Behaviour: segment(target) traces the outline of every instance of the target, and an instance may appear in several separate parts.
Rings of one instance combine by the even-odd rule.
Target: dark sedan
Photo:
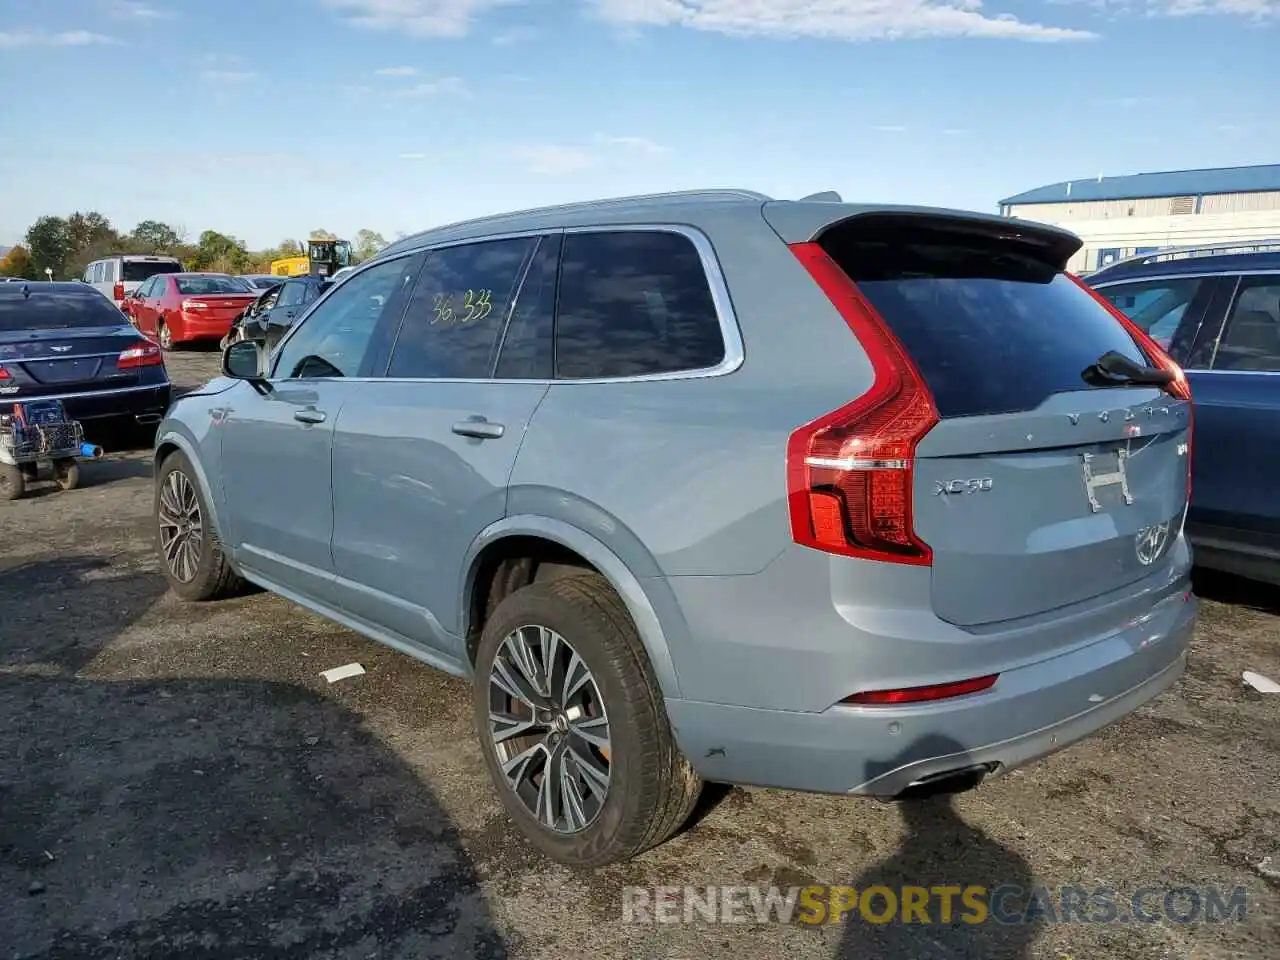
[[[0,404],[8,400],[61,399],[68,416],[81,422],[91,440],[108,430],[124,429],[137,436],[144,427],[154,428],[169,406],[172,389],[158,344],[141,336],[111,300],[89,285],[69,282],[0,283]]]
[[[262,341],[271,349],[291,327],[297,318],[332,285],[332,281],[326,278],[308,276],[292,278],[262,295],[245,313],[238,321],[245,339],[254,339]]]

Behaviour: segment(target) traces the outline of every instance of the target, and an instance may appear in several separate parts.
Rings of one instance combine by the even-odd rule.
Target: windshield
[[[176,280],[180,295],[241,294],[253,292],[251,287],[241,279],[228,276],[209,276],[205,277],[184,277]]]
[[[181,264],[173,261],[139,261],[125,260],[122,266],[122,281],[127,282],[139,282],[144,281],[155,275],[181,272],[183,268]]]
[[[32,283],[30,297],[22,296],[22,287],[16,284],[0,286],[0,334],[33,330],[119,326],[127,321],[112,302],[94,290],[86,292],[65,290],[46,292],[37,289],[37,284]]]

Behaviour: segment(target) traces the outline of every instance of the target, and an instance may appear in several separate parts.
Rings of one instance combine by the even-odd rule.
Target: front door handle
[[[505,434],[505,426],[501,424],[490,422],[482,417],[474,417],[467,420],[455,423],[452,427],[452,432],[458,435],[478,439],[499,439]]]
[[[294,419],[300,422],[310,424],[316,424],[323,423],[326,418],[326,414],[313,408],[308,408],[295,411],[293,415]]]

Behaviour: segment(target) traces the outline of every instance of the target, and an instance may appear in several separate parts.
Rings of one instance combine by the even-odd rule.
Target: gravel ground
[[[903,806],[756,790],[718,791],[688,832],[633,863],[583,876],[543,861],[508,827],[489,785],[472,734],[466,686],[267,594],[255,594],[212,605],[184,606],[167,593],[150,540],[151,485],[148,453],[124,451],[84,468],[84,486],[0,506],[0,957],[238,957],[409,958],[446,957],[791,958],[1004,957],[1019,958],[1272,957],[1280,956],[1280,696],[1256,694],[1239,680],[1245,668],[1280,678],[1280,593],[1220,579],[1197,583],[1206,603],[1188,674],[1173,691],[1101,736],[948,802]],[[1223,923],[874,925],[623,923],[623,891],[628,885],[952,884],[1117,888],[1123,898],[1144,885],[1245,888],[1245,918]],[[177,354],[170,366],[176,382],[190,388],[215,374],[216,354]],[[368,674],[328,686],[319,671],[355,660]]]

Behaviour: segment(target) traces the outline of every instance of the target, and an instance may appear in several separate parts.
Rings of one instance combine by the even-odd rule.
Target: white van
[[[86,268],[83,281],[93,286],[120,306],[126,294],[139,287],[144,281],[157,274],[183,272],[184,268],[182,262],[172,256],[156,255],[127,255],[116,255],[91,262]]]

